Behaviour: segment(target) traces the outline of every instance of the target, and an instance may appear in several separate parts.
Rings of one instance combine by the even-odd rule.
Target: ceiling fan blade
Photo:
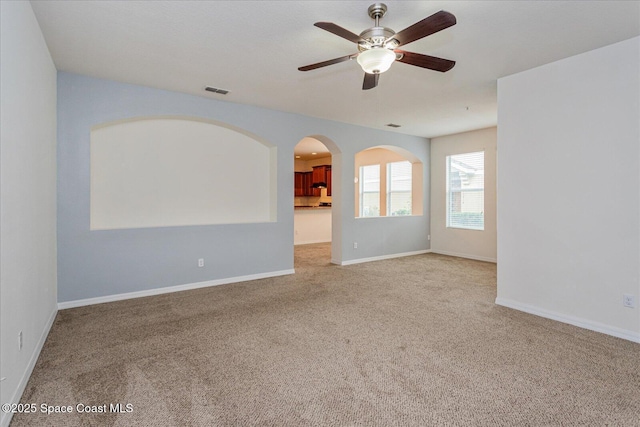
[[[445,72],[451,69],[455,66],[455,61],[450,60],[416,53],[399,50],[395,50],[396,53],[402,54],[402,58],[396,60],[411,65],[412,65],[437,71]]]
[[[333,23],[329,22],[316,22],[314,25],[350,41],[357,43],[364,40],[360,36],[353,33],[348,30]]]
[[[349,55],[329,60],[297,68],[300,71],[307,71],[327,66],[335,64],[342,62],[347,61],[357,56],[357,54]]]
[[[390,37],[390,39],[395,39],[399,42],[399,46],[407,44],[419,39],[440,31],[456,24],[456,19],[454,15],[445,11],[440,11],[410,26]]]
[[[368,90],[376,87],[378,83],[379,74],[373,74],[365,73],[362,90]]]

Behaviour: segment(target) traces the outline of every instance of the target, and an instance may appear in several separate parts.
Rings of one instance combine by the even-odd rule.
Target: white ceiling
[[[297,67],[358,52],[355,44],[313,26],[316,21],[330,21],[356,34],[374,25],[366,10],[373,1],[31,1],[56,66],[59,70],[312,116],[425,137],[431,137],[497,125],[496,80],[502,77],[640,35],[640,1],[385,1],[389,9],[380,24],[397,32],[442,9],[456,15],[457,25],[402,47],[406,50],[454,60],[458,62],[450,72],[440,73],[397,62],[380,77],[379,87],[368,91],[361,90],[363,73],[354,60],[307,72],[298,72]],[[231,90],[226,96],[202,91],[206,85]],[[388,122],[403,125],[398,130],[385,127]]]
[[[314,138],[308,137],[304,137],[294,148],[294,156],[299,159],[305,161],[317,159],[322,158],[331,157],[331,154],[328,149],[323,143],[318,140]]]

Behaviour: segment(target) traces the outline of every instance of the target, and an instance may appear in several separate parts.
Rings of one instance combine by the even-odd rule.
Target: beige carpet
[[[11,426],[308,426],[556,426],[640,426],[640,345],[494,305],[497,272],[494,264],[430,254],[342,267],[329,265],[329,245],[297,246],[295,275],[60,311],[21,402],[73,406],[72,415],[17,414]],[[130,404],[130,413],[78,414],[76,405]]]

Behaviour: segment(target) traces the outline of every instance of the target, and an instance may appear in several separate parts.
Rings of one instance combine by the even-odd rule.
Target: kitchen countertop
[[[331,206],[295,206],[294,209],[297,210],[330,210],[331,208]]]

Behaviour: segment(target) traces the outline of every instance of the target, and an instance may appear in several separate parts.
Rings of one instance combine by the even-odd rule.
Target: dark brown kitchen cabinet
[[[315,176],[314,172],[306,172],[306,176],[307,182],[305,186],[307,192],[306,196],[312,196],[319,197],[321,194],[321,190],[318,188],[313,188],[313,184],[317,182],[315,179],[316,174]]]
[[[314,183],[318,183],[322,182],[326,183],[326,166],[315,166],[317,167],[313,167],[313,181]]]
[[[327,182],[326,174],[327,166],[325,165],[313,167],[313,183],[316,184],[322,183],[326,186]],[[321,188],[314,188],[314,196],[321,196]]]
[[[304,190],[305,178],[305,173],[303,172],[295,172],[294,189],[294,196],[299,197],[305,196],[306,195]]]
[[[313,183],[325,183],[327,190],[327,196],[331,196],[331,165],[323,165],[319,166],[313,167]],[[314,196],[321,196],[321,189],[318,188],[314,189]]]
[[[312,187],[313,182],[313,177],[312,172],[294,172],[294,197],[301,197],[314,196],[315,194],[314,190]]]
[[[310,196],[321,197],[321,188],[313,188],[313,183],[325,183],[327,187],[327,195],[331,196],[331,166],[329,165],[320,166],[314,167],[312,172],[295,172],[294,189],[294,195],[297,197],[306,197]]]

